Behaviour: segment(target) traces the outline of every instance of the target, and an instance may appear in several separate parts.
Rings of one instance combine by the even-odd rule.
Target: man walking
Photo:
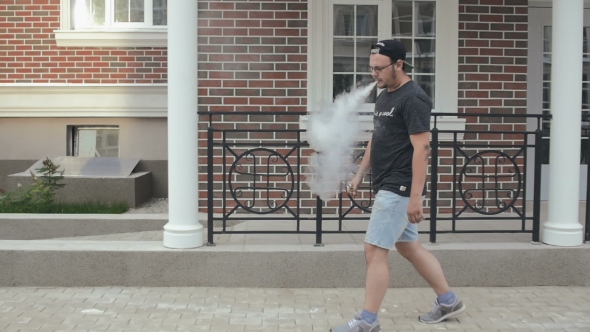
[[[372,168],[373,190],[376,194],[365,239],[365,253],[367,268],[364,310],[346,324],[332,328],[331,332],[381,332],[377,314],[389,286],[388,252],[395,247],[400,254],[408,260],[433,289],[437,295],[432,311],[419,316],[420,322],[434,324],[464,312],[465,306],[449,287],[439,261],[419,243],[417,224],[424,219],[422,203],[426,193],[425,182],[430,146],[430,117],[432,102],[426,94],[406,73],[412,66],[405,62],[406,50],[401,42],[394,40],[383,40],[372,46],[370,58],[370,71],[379,88],[384,89],[375,102],[374,131],[357,174],[349,185],[349,191],[354,195],[368,168]]]

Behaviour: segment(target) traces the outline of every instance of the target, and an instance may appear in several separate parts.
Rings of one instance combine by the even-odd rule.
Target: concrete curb
[[[94,287],[103,286],[154,287],[177,286],[295,288],[363,287],[365,278],[365,261],[361,245],[328,245],[324,247],[300,246],[241,245],[208,247],[186,250],[165,249],[159,241],[77,241],[39,240],[35,241],[0,241],[0,286]],[[438,257],[452,286],[457,287],[513,287],[536,286],[590,286],[590,245],[573,248],[560,248],[522,243],[482,244],[471,243],[428,246],[434,255]],[[422,280],[409,263],[393,252],[390,256],[391,276],[390,287],[427,287],[426,283]]]
[[[28,240],[75,237],[80,236],[88,236],[163,230],[164,225],[169,222],[169,214],[148,214],[130,213],[128,214],[0,214],[0,240]],[[207,214],[199,212],[199,221],[203,227],[207,229]],[[232,227],[243,222],[238,220],[229,220],[226,225]]]

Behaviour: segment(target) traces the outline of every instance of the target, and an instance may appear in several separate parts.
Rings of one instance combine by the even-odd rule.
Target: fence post
[[[532,241],[536,243],[540,242],[540,220],[541,198],[541,176],[542,168],[543,152],[542,132],[541,128],[537,128],[535,132],[535,145],[534,152],[535,150],[534,167],[534,174],[533,178],[534,184],[533,195],[533,237]]]
[[[437,185],[438,181],[438,160],[439,134],[438,130],[435,125],[431,132],[432,136],[431,151],[431,188],[430,211],[430,243],[436,243],[437,213],[438,187]]]
[[[584,243],[590,241],[590,203],[589,205],[590,199],[590,162],[588,162],[587,167],[586,199],[585,220],[585,234]],[[590,136],[587,141],[588,156],[590,156]]]
[[[322,215],[323,201],[319,198],[321,197],[317,196],[316,201],[316,242],[314,246],[323,246],[322,241]]]
[[[214,224],[213,219],[213,128],[209,125],[207,135],[207,168],[208,186],[207,188],[208,192],[207,196],[208,218],[207,222],[208,240],[207,246],[214,246],[213,235],[213,228]]]

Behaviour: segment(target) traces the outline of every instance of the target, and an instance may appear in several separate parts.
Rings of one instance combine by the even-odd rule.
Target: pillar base
[[[578,223],[570,223],[566,224],[558,223],[548,222],[543,224],[542,241],[544,244],[564,247],[570,247],[581,246],[583,243],[583,227]]]
[[[163,243],[164,247],[175,249],[186,249],[197,248],[203,246],[204,242],[204,230],[202,225],[200,224],[194,226],[186,227],[171,225],[164,225]]]

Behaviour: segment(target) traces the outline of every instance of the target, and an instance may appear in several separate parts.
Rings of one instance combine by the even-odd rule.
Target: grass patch
[[[51,214],[120,214],[125,212],[128,210],[128,206],[124,203],[115,203],[111,204],[99,203],[62,203],[40,204],[24,204],[13,203],[9,204],[0,204],[0,213],[28,213]]]

